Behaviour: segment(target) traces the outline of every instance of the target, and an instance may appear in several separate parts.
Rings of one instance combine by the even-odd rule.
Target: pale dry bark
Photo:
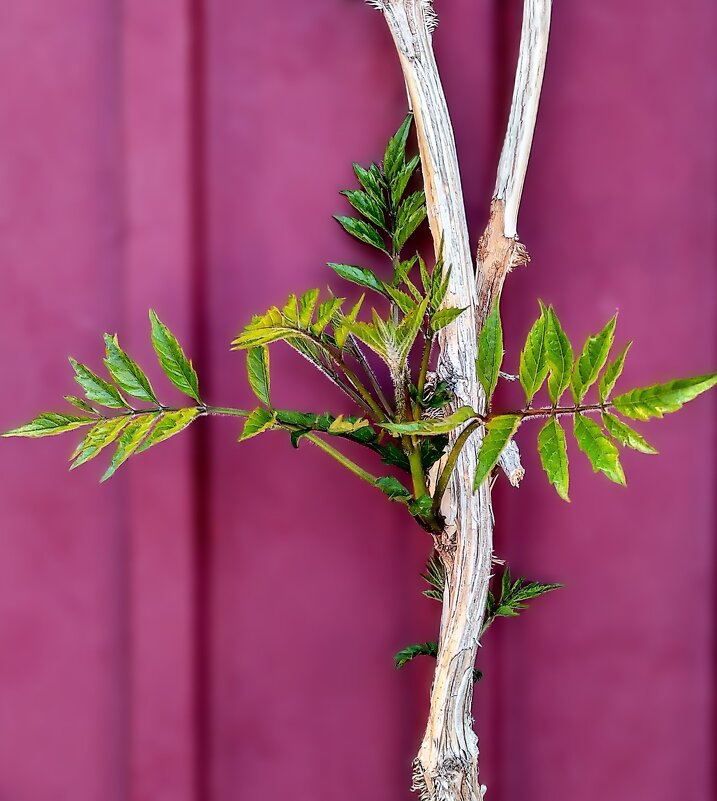
[[[484,412],[485,400],[475,371],[479,327],[500,295],[504,279],[511,267],[528,262],[527,252],[517,238],[517,214],[529,155],[542,80],[550,17],[550,0],[526,0],[516,85],[489,223],[479,243],[476,273],[472,262],[461,183],[452,126],[432,48],[432,31],[437,21],[430,0],[369,0],[370,4],[382,11],[397,49],[415,118],[427,199],[428,216],[436,252],[442,246],[444,259],[451,268],[451,280],[445,306],[466,307],[471,311],[440,332],[439,376],[453,383],[457,406],[466,404]],[[478,743],[472,720],[473,671],[486,601],[492,560],[493,515],[488,481],[476,493],[472,489],[481,434],[475,434],[462,451],[441,507],[445,522],[444,533],[436,538],[436,547],[447,570],[437,658],[427,728],[414,765],[414,787],[424,801],[480,801],[484,795],[478,779]],[[512,445],[502,465],[515,484],[523,476],[517,449]]]

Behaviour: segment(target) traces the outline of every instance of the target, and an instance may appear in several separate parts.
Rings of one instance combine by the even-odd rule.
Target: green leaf
[[[356,321],[357,317],[365,298],[363,293],[357,302],[350,311],[348,315],[342,315],[339,320],[334,326],[334,336],[336,344],[339,349],[343,349],[347,339],[351,332],[351,327]]]
[[[425,219],[427,215],[424,190],[421,190],[408,196],[398,209],[397,220],[393,238],[393,247],[396,252],[400,252],[404,245]]]
[[[240,442],[261,434],[272,427],[276,421],[276,414],[269,411],[261,407],[257,407],[249,416],[246,420],[241,434],[239,438]]]
[[[421,459],[424,470],[427,471],[443,456],[448,445],[448,437],[444,435],[429,437],[421,440],[419,445],[421,454]]]
[[[432,511],[433,498],[429,495],[425,494],[413,500],[408,504],[410,514],[415,517],[426,517],[430,515]]]
[[[339,276],[357,285],[371,289],[385,296],[388,296],[383,282],[370,270],[359,266],[333,263],[328,262],[328,266],[338,273]]]
[[[150,310],[150,317],[152,333],[152,342],[161,366],[171,383],[182,392],[200,403],[197,374],[192,365],[191,361],[187,359],[175,336],[171,332],[159,319],[154,310]]]
[[[383,239],[378,231],[369,223],[360,219],[345,216],[335,215],[334,217],[344,229],[348,233],[363,243],[370,245],[386,253],[388,253]]]
[[[609,397],[615,385],[623,370],[626,357],[632,343],[630,341],[616,359],[607,366],[599,382],[599,397],[601,403],[605,403]]]
[[[626,483],[624,474],[619,459],[619,453],[616,447],[606,436],[599,425],[592,420],[578,413],[574,418],[574,432],[579,448],[585,453],[592,465],[595,472],[601,471],[612,481],[624,486]]]
[[[617,397],[613,401],[613,405],[626,417],[639,420],[646,420],[654,417],[661,418],[665,413],[669,413],[679,410],[683,404],[693,399],[717,384],[717,372],[691,378],[674,380],[666,383],[635,389]]]
[[[366,192],[359,190],[345,190],[339,193],[344,195],[355,209],[371,222],[385,230],[386,226],[385,220],[383,203],[380,202]]]
[[[249,383],[252,390],[258,399],[267,406],[271,406],[270,391],[269,352],[267,346],[262,346],[247,349],[247,370]]]
[[[430,329],[433,334],[455,321],[466,309],[467,308],[445,308],[438,311],[431,316],[430,321]]]
[[[438,645],[436,642],[428,642],[410,646],[398,652],[394,658],[396,669],[400,669],[412,660],[419,656],[424,655],[433,657],[437,657]]]
[[[445,568],[443,564],[435,551],[431,555],[426,565],[426,572],[420,575],[433,589],[422,592],[425,596],[436,600],[442,600],[444,592],[446,577]]]
[[[328,427],[327,432],[333,434],[345,434],[354,433],[360,429],[370,427],[369,421],[365,419],[344,419],[344,415],[339,415]]]
[[[646,454],[656,454],[659,452],[645,440],[640,434],[618,418],[604,411],[602,417],[605,427],[610,435],[624,446],[628,447]]]
[[[462,424],[477,417],[477,413],[470,406],[463,406],[448,417],[440,419],[428,419],[398,423],[384,423],[379,425],[395,435],[415,434],[428,437],[446,434],[452,431]]]
[[[614,340],[614,334],[617,318],[616,313],[599,333],[588,338],[585,344],[581,355],[576,362],[571,379],[571,388],[575,402],[579,404],[583,399],[587,391],[596,380],[607,359]]]
[[[149,380],[138,364],[131,359],[119,346],[117,336],[112,336],[106,333],[104,337],[106,348],[106,356],[104,362],[111,376],[117,385],[128,394],[138,399],[152,403],[159,406],[159,402],[153,390]]]
[[[399,480],[392,476],[387,476],[378,478],[375,483],[378,488],[392,500],[405,500],[411,498],[411,493]]]
[[[309,327],[312,321],[314,311],[319,295],[319,289],[311,289],[302,295],[299,300],[298,323],[298,327],[305,329]]]
[[[71,358],[69,360],[75,372],[75,381],[84,389],[87,399],[110,408],[130,408],[115,386],[105,381],[84,365]]]
[[[390,139],[385,152],[383,166],[385,175],[390,182],[394,180],[399,174],[405,163],[405,152],[407,140],[413,117],[410,113],[405,119],[395,135]]]
[[[574,354],[568,338],[564,331],[554,310],[551,305],[548,309],[547,325],[545,335],[546,358],[550,372],[548,379],[548,389],[552,404],[557,405],[562,395],[570,384]]]
[[[415,309],[417,304],[415,300],[406,293],[394,286],[386,285],[386,290],[391,299],[399,308],[403,314],[410,314]]]
[[[476,362],[478,377],[482,384],[488,401],[490,401],[498,382],[500,368],[503,358],[503,335],[499,308],[497,303],[487,318],[479,336],[478,347],[478,356]]]
[[[102,420],[92,427],[80,444],[73,455],[73,460],[70,469],[74,469],[97,456],[105,447],[115,441],[130,420],[129,416],[120,416],[110,419]]]
[[[92,415],[97,416],[98,414],[96,410],[89,404],[84,400],[75,396],[69,395],[65,395],[64,398],[65,401],[79,409]]]
[[[569,502],[568,492],[569,488],[569,482],[568,459],[565,434],[559,422],[553,417],[547,422],[538,434],[538,448],[541,462],[549,481],[555,488],[559,496],[564,500]]]
[[[138,449],[136,453],[141,453],[149,448],[170,438],[182,431],[194,421],[200,413],[200,410],[196,408],[187,408],[175,411],[163,413],[156,425]]]
[[[510,600],[512,604],[521,603],[525,601],[533,599],[563,587],[560,583],[545,584],[536,582],[531,582],[523,584],[524,579],[518,579],[511,591]],[[522,606],[518,608],[526,608]]]
[[[546,323],[547,317],[545,308],[541,303],[541,314],[530,330],[520,357],[519,378],[525,392],[526,402],[529,406],[533,398],[544,382],[549,370],[546,349]]]
[[[25,425],[3,432],[2,437],[22,437],[39,438],[61,434],[96,422],[96,418],[80,417],[57,413],[48,413],[41,414]]]
[[[311,332],[317,337],[322,334],[327,325],[333,320],[335,315],[339,310],[345,301],[345,298],[337,297],[332,297],[320,304],[317,311],[315,323],[311,327]]]
[[[116,450],[111,461],[110,465],[100,481],[103,482],[109,479],[126,460],[135,452],[150,429],[158,418],[159,414],[143,414],[130,421],[124,429],[119,439]]]
[[[409,181],[420,161],[420,157],[417,155],[412,158],[399,170],[391,184],[391,196],[394,207],[397,207],[400,202],[407,187]]]
[[[492,418],[486,425],[486,433],[480,449],[474,483],[474,489],[477,490],[490,473],[497,463],[502,452],[521,423],[520,415],[502,415]]]
[[[372,169],[366,170],[358,164],[354,162],[353,168],[357,178],[363,187],[370,196],[383,207],[385,208],[384,189],[384,182],[378,170],[372,164]]]

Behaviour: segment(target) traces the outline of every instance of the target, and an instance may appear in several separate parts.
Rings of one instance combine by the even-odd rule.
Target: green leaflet
[[[395,287],[390,285],[386,285],[386,291],[391,299],[399,308],[403,314],[410,314],[415,308],[418,303],[406,293]]]
[[[370,427],[369,421],[365,419],[345,419],[343,415],[339,415],[328,427],[327,432],[333,434],[351,434],[363,428]]]
[[[334,326],[334,336],[336,344],[339,349],[343,350],[351,330],[351,326],[355,323],[359,312],[366,296],[362,294],[358,301],[351,310],[348,315],[339,315],[339,319]]]
[[[304,329],[308,328],[312,321],[314,311],[319,295],[319,289],[311,289],[302,295],[298,301],[299,305],[298,316],[298,327]]]
[[[166,326],[159,319],[154,310],[150,310],[150,316],[153,345],[161,366],[171,383],[182,392],[200,403],[197,374],[190,362],[186,357],[176,338]]]
[[[386,226],[384,208],[383,204],[366,192],[359,190],[344,190],[339,193],[346,197],[350,204],[362,215],[371,222],[385,230]]]
[[[95,416],[98,414],[94,408],[82,399],[75,396],[69,395],[65,395],[63,399],[70,404],[83,411]]]
[[[372,246],[386,253],[389,253],[382,237],[378,231],[369,223],[360,219],[339,215],[335,215],[334,218],[344,229],[348,233],[355,238],[364,243]]]
[[[546,473],[549,481],[555,488],[559,496],[564,500],[569,502],[568,492],[569,488],[569,480],[568,459],[565,433],[556,418],[552,417],[544,426],[538,434],[538,448],[542,466]]]
[[[618,418],[606,412],[602,412],[602,418],[603,422],[609,434],[622,445],[647,454],[656,454],[659,452],[645,440],[640,434]]]
[[[109,419],[102,420],[92,427],[76,449],[70,469],[74,469],[97,456],[105,447],[114,442],[130,420],[129,416],[121,416]]]
[[[434,600],[442,601],[443,597],[446,579],[446,574],[444,566],[435,550],[431,555],[426,565],[426,572],[421,574],[421,577],[430,585],[431,589],[423,591],[423,595]]]
[[[546,351],[546,321],[547,317],[545,308],[541,303],[541,314],[530,330],[520,357],[519,378],[525,392],[526,402],[529,406],[533,398],[544,382],[549,370]]]
[[[660,418],[666,413],[670,413],[680,409],[684,403],[688,402],[717,384],[717,372],[691,378],[674,380],[666,383],[632,390],[615,398],[612,404],[624,415],[632,419],[645,420],[655,417]]]
[[[498,382],[499,373],[503,358],[503,335],[499,308],[497,303],[487,318],[479,336],[478,347],[478,356],[476,362],[478,377],[482,384],[488,401],[490,401]]]
[[[83,389],[88,400],[93,401],[103,406],[111,408],[130,408],[115,386],[105,381],[84,365],[71,358],[69,360],[75,372],[75,380]]]
[[[467,308],[446,308],[438,311],[431,316],[430,321],[430,329],[433,334],[455,321]]]
[[[416,657],[423,655],[430,656],[436,658],[438,650],[438,644],[435,642],[427,642],[410,646],[400,651],[395,655],[394,660],[396,669],[400,669]]]
[[[129,421],[118,441],[117,448],[113,456],[109,467],[100,480],[102,482],[108,480],[127,459],[135,452],[158,417],[158,414],[146,414]]]
[[[39,438],[61,434],[96,422],[96,418],[80,417],[69,415],[49,412],[41,414],[25,425],[3,432],[2,437],[20,437]]]
[[[612,481],[624,486],[626,483],[624,473],[620,464],[618,451],[614,444],[609,440],[597,423],[581,414],[577,414],[574,418],[574,431],[576,440],[580,449],[585,453],[592,465],[595,472],[601,471]]]
[[[249,416],[246,420],[241,434],[239,438],[240,442],[261,434],[272,427],[276,421],[276,414],[269,411],[261,407],[257,407]]]
[[[378,488],[392,500],[406,500],[411,498],[411,493],[399,480],[392,476],[385,476],[377,479],[375,483]]]
[[[368,288],[386,296],[387,292],[383,282],[370,270],[359,266],[333,263],[329,262],[328,266],[338,273],[342,278],[360,286]]]
[[[432,511],[433,500],[431,496],[427,494],[425,494],[413,500],[408,504],[410,514],[417,518],[426,518],[430,516]]]
[[[412,434],[424,436],[435,436],[449,433],[462,424],[477,417],[476,413],[470,406],[463,406],[447,418],[439,419],[429,419],[399,423],[384,423],[379,425],[395,435],[403,435]]]
[[[423,189],[409,195],[403,203],[399,207],[397,216],[396,225],[393,237],[393,243],[394,251],[398,253],[413,234],[425,219],[427,214],[427,210],[425,200],[425,194]]]
[[[632,343],[630,341],[616,359],[609,363],[599,381],[599,397],[601,403],[605,403],[614,387],[623,370],[626,357]]]
[[[546,357],[550,372],[548,379],[548,389],[552,404],[557,405],[562,395],[570,384],[574,354],[570,343],[552,306],[547,311],[548,317],[545,337]]]
[[[391,184],[391,197],[394,208],[398,205],[416,168],[420,162],[420,157],[417,155],[412,158],[399,170]]]
[[[266,345],[247,349],[247,366],[248,380],[251,388],[255,395],[264,405],[271,406],[270,391],[269,352]]]
[[[380,206],[385,208],[383,181],[380,174],[373,164],[372,169],[366,170],[358,164],[354,162],[353,167],[354,171],[360,183],[366,191]]]
[[[486,622],[483,628],[484,632],[494,617],[515,617],[523,610],[527,608],[525,602],[560,588],[562,584],[547,584],[536,582],[528,582],[523,578],[518,578],[513,583],[509,567],[506,563],[501,579],[500,594],[497,599],[490,592],[486,612]]]
[[[143,452],[151,447],[164,441],[172,437],[183,430],[200,415],[200,409],[196,408],[188,408],[170,412],[164,412],[155,426],[144,441],[137,450],[137,454]]]
[[[478,457],[478,462],[474,482],[474,489],[477,490],[490,473],[497,463],[502,452],[521,423],[520,415],[502,415],[492,418],[486,425],[486,432]]]
[[[105,333],[104,338],[106,349],[106,355],[104,362],[112,378],[119,387],[132,397],[152,403],[156,405],[160,405],[148,378],[136,362],[131,359],[119,345],[117,337]]]
[[[405,119],[394,136],[389,141],[385,153],[383,166],[385,175],[389,182],[394,181],[399,174],[405,163],[405,152],[407,140],[413,118],[413,114],[409,114]]]
[[[344,302],[346,298],[332,297],[320,304],[317,310],[315,322],[311,325],[310,329],[312,334],[317,337],[321,335],[326,327],[332,320]]]
[[[588,338],[584,346],[583,350],[574,367],[571,379],[571,388],[575,402],[579,404],[583,399],[587,391],[596,380],[607,359],[614,340],[614,334],[617,318],[616,313],[599,333]]]

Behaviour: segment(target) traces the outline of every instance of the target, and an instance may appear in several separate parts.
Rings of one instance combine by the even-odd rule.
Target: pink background
[[[420,739],[430,679],[428,662],[394,672],[391,655],[405,644],[434,637],[439,607],[422,598],[417,577],[430,545],[402,511],[307,447],[294,452],[279,434],[237,446],[235,422],[200,421],[193,432],[139,457],[108,485],[97,486],[98,464],[67,474],[68,440],[2,441],[0,456],[0,801],[348,801],[408,799],[409,763]],[[227,343],[252,314],[287,295],[331,280],[323,261],[371,258],[343,235],[329,216],[345,208],[335,190],[351,185],[350,161],[374,159],[404,113],[404,89],[382,19],[357,0],[241,0],[0,0],[0,365],[0,429],[19,423],[73,391],[67,353],[100,368],[102,331],[118,331],[135,358],[153,366],[145,311],[152,305],[178,333],[198,365],[205,394],[215,403],[250,404],[242,359]],[[529,473],[519,494],[501,483],[496,495],[497,552],[531,578],[568,584],[515,622],[501,621],[486,639],[476,708],[490,801],[707,801],[714,798],[715,395],[648,429],[662,457],[626,454],[627,492],[595,477],[579,454],[572,454],[572,505],[565,505],[547,489],[528,430],[521,439]],[[547,79],[520,227],[534,262],[510,277],[504,296],[509,363],[537,310],[536,296],[554,303],[575,339],[592,332],[620,307],[619,341],[635,340],[624,385],[715,370],[717,277],[717,6],[713,0],[607,0],[557,3]],[[520,10],[519,0],[455,0],[441,4],[436,46],[456,127],[473,240],[484,225],[512,77]],[[321,379],[277,347],[275,395],[286,406],[322,411],[329,402]]]

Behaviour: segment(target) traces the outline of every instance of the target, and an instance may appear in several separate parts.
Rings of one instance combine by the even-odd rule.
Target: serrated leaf
[[[421,459],[424,470],[427,471],[442,457],[448,445],[448,437],[444,435],[436,436],[422,439],[419,446],[421,454]]]
[[[674,380],[666,383],[635,389],[616,397],[613,401],[613,405],[626,417],[639,420],[646,420],[654,417],[660,418],[666,413],[670,413],[678,410],[687,402],[713,387],[717,384],[717,372],[691,378]]]
[[[605,427],[610,435],[624,446],[628,447],[646,454],[656,454],[659,452],[646,441],[644,437],[621,420],[607,412],[603,412],[602,417]]]
[[[270,393],[269,351],[266,346],[247,349],[247,367],[248,379],[251,389],[259,400],[267,406],[271,406]]]
[[[477,414],[470,406],[463,406],[448,417],[440,419],[429,419],[399,423],[384,423],[379,425],[395,435],[401,435],[412,434],[429,437],[447,434],[468,421],[477,418]]]
[[[356,321],[357,317],[365,298],[365,294],[362,294],[358,301],[352,308],[350,312],[346,315],[341,316],[340,320],[334,326],[334,336],[336,344],[339,349],[343,349],[347,339],[351,331],[351,327]]]
[[[545,307],[541,305],[541,314],[532,327],[529,333],[524,347],[520,357],[519,378],[524,390],[527,402],[529,406],[533,398],[544,382],[549,370],[546,349],[546,339],[547,317]]]
[[[477,490],[490,473],[497,463],[502,452],[521,423],[520,415],[502,415],[492,418],[486,425],[486,432],[480,449],[474,482],[474,489]]]
[[[445,568],[435,551],[431,555],[426,565],[426,572],[419,575],[434,589],[425,591],[424,595],[435,599],[442,600],[445,586],[446,578]]]
[[[150,310],[150,316],[153,345],[162,369],[172,384],[182,392],[200,403],[197,374],[192,365],[191,361],[187,359],[175,336],[161,321],[153,310]]]
[[[103,449],[116,440],[130,420],[130,416],[121,416],[102,420],[92,427],[73,454],[73,460],[70,469],[74,469],[97,456]]]
[[[410,113],[405,119],[394,136],[390,139],[385,152],[383,166],[386,177],[390,182],[396,178],[405,163],[405,148],[413,117]]]
[[[563,587],[560,583],[547,584],[535,582],[530,582],[523,584],[523,580],[520,580],[520,586],[512,591],[510,596],[511,602],[522,602],[536,598]]]
[[[619,453],[616,447],[606,436],[599,425],[592,420],[578,413],[574,418],[574,429],[575,437],[579,447],[588,458],[595,472],[601,471],[612,481],[624,486],[626,482],[623,470],[619,460]]]
[[[542,466],[546,473],[549,481],[555,488],[559,496],[564,500],[569,502],[568,492],[569,488],[569,481],[568,458],[565,434],[559,422],[553,417],[547,422],[538,434],[538,448]]]
[[[398,652],[394,658],[396,669],[400,669],[412,660],[419,656],[424,655],[433,657],[437,657],[438,645],[436,642],[427,642],[410,646]]]
[[[454,322],[467,308],[444,308],[433,314],[430,319],[430,329],[433,334]]]
[[[391,184],[391,196],[394,207],[397,207],[400,202],[407,187],[409,181],[420,161],[420,157],[416,155],[407,162],[399,170]]]
[[[375,485],[392,500],[403,499],[407,499],[411,497],[411,493],[399,480],[392,476],[385,476],[377,479]]]
[[[88,403],[84,400],[75,396],[69,395],[65,395],[63,399],[70,404],[81,410],[93,415],[97,416],[98,412]]]
[[[626,356],[633,342],[629,342],[615,360],[609,363],[599,381],[599,397],[601,403],[605,403],[609,397],[613,389],[623,370]]]
[[[370,427],[369,421],[365,419],[344,419],[344,415],[339,415],[328,427],[327,432],[333,434],[345,434],[354,433],[362,428]]]
[[[364,220],[340,215],[335,215],[334,217],[344,229],[348,233],[355,238],[364,243],[372,246],[386,253],[388,253],[384,240],[374,226]]]
[[[420,190],[407,197],[405,201],[401,204],[398,211],[396,225],[393,238],[393,245],[395,252],[400,252],[404,245],[425,219],[427,215],[427,210],[425,200],[425,194],[423,190]]]
[[[298,302],[299,306],[298,315],[298,326],[304,329],[308,328],[312,321],[314,311],[319,295],[319,289],[311,289],[302,295]]]
[[[130,408],[116,387],[98,376],[85,365],[71,358],[69,360],[75,372],[75,380],[83,389],[88,400],[109,408]]]
[[[431,514],[433,500],[430,495],[425,494],[413,500],[408,504],[410,514],[415,517],[425,517]]]
[[[368,288],[379,293],[385,297],[387,294],[384,284],[372,271],[366,268],[354,265],[332,263],[329,261],[328,266],[334,270],[339,276],[357,285]]]
[[[386,291],[391,300],[396,304],[403,314],[410,314],[415,308],[418,303],[406,293],[394,286],[386,285]]]
[[[373,169],[366,170],[358,164],[354,162],[353,168],[357,178],[363,187],[370,196],[383,207],[385,208],[384,188],[384,184],[380,174],[375,167],[375,165],[371,165]]]
[[[583,399],[587,391],[596,380],[608,357],[614,338],[614,334],[617,318],[616,314],[598,334],[589,337],[584,346],[582,353],[575,364],[571,378],[571,388],[575,402],[579,404]]]
[[[159,414],[143,414],[130,421],[125,427],[118,441],[117,446],[109,467],[101,479],[101,483],[109,479],[126,460],[135,452],[150,429],[158,418]]]
[[[246,420],[241,434],[238,441],[244,441],[260,434],[271,428],[276,421],[276,414],[269,411],[262,407],[257,407],[249,416]]]
[[[345,298],[337,297],[332,297],[319,305],[316,315],[315,323],[311,327],[311,332],[316,336],[322,334],[327,325],[330,323],[345,301]]]
[[[96,422],[96,418],[81,417],[57,413],[46,412],[39,415],[27,424],[7,431],[2,434],[3,437],[22,437],[37,438],[58,435]]]
[[[482,384],[488,401],[490,400],[496,388],[503,357],[503,335],[499,308],[497,303],[487,318],[479,336],[478,347],[478,356],[476,362],[478,377]]]
[[[164,412],[155,426],[137,450],[137,454],[143,452],[151,447],[164,441],[174,436],[183,430],[193,422],[200,415],[200,410],[196,408],[188,408],[170,412]]]
[[[383,204],[378,201],[365,191],[357,190],[345,190],[339,193],[346,197],[349,202],[355,209],[372,223],[385,230],[386,226]]]
[[[572,347],[552,306],[547,310],[547,324],[545,336],[546,357],[550,373],[548,379],[548,387],[550,398],[553,404],[557,405],[562,395],[570,384],[574,356]]]
[[[104,363],[114,382],[125,392],[135,398],[149,402],[159,406],[159,402],[148,378],[138,364],[132,360],[120,346],[116,335],[112,336],[106,333],[104,337],[106,348],[106,355]]]

